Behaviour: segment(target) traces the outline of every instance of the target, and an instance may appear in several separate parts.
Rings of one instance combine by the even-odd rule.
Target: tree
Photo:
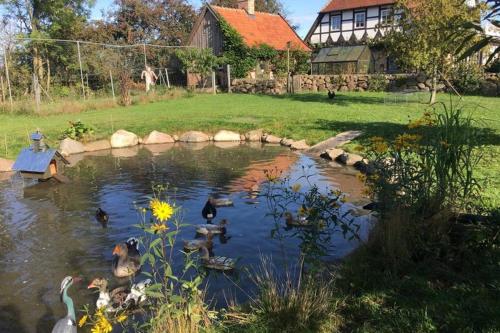
[[[470,8],[461,0],[399,0],[396,5],[395,13],[401,14],[398,25],[389,31],[385,39],[390,52],[397,60],[401,67],[407,70],[417,70],[425,73],[432,79],[432,85],[430,103],[435,103],[439,78],[448,72],[453,65],[453,56],[457,48],[457,40],[450,38],[452,33],[467,22],[471,22],[480,15],[479,8]]]
[[[281,0],[255,0],[255,11],[265,12],[285,15],[285,8]],[[242,0],[212,0],[208,3],[214,5],[233,8],[238,8],[238,3]]]

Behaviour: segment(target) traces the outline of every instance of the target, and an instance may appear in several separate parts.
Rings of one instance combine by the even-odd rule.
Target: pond
[[[264,198],[248,198],[248,192],[251,186],[265,181],[263,170],[277,168],[296,180],[305,172],[312,177],[310,181],[321,187],[338,187],[354,200],[363,200],[362,193],[363,188],[354,171],[348,168],[332,167],[329,162],[291,151],[282,147],[257,144],[230,144],[160,145],[129,148],[71,157],[72,166],[66,168],[66,176],[72,181],[64,185],[52,182],[38,183],[24,180],[18,176],[0,181],[0,322],[0,332],[49,332],[57,319],[65,315],[65,307],[59,300],[59,287],[63,276],[76,275],[83,277],[83,283],[74,286],[71,291],[77,310],[85,304],[94,304],[97,295],[85,289],[90,280],[97,276],[109,278],[111,286],[116,284],[110,269],[113,246],[132,236],[140,237],[143,232],[133,225],[139,222],[135,205],[147,206],[153,184],[169,184],[170,189],[175,189],[175,200],[183,209],[184,222],[190,224],[204,223],[200,211],[210,195],[229,197],[235,202],[233,207],[219,208],[217,219],[225,218],[230,222],[227,241],[222,242],[217,238],[214,247],[214,254],[239,258],[238,271],[259,265],[262,255],[270,256],[278,262],[296,263],[299,256],[298,239],[290,236],[280,240],[271,237],[271,231],[275,226],[275,220],[268,215],[269,208]],[[219,306],[225,306],[224,300],[229,296],[244,302],[251,287],[248,278],[242,273],[230,277],[212,272],[209,276],[209,296]],[[357,245],[357,241],[346,241],[340,234],[332,238],[332,249],[328,259],[333,261],[346,255]],[[110,220],[107,228],[103,228],[95,219],[95,210],[101,206],[109,215]],[[194,227],[184,227],[180,239],[193,239],[195,235]],[[182,265],[181,259],[173,265]]]

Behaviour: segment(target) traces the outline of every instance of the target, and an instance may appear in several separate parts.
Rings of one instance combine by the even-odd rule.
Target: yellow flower
[[[87,321],[88,317],[88,315],[84,315],[79,321],[78,325],[79,327],[83,327]]]
[[[298,184],[294,184],[292,187],[292,191],[296,193],[300,191],[301,187],[301,185],[297,183]]]
[[[157,207],[158,207],[161,202],[157,199],[155,198],[150,201],[150,206],[151,210],[153,210]]]
[[[118,323],[122,323],[123,322],[128,318],[127,315],[123,314],[119,316],[118,315],[117,321]]]
[[[102,311],[98,311],[97,314],[98,318],[91,330],[91,333],[110,333],[112,330],[112,326],[111,324],[105,316]]]
[[[397,150],[401,150],[407,148],[415,148],[418,146],[417,142],[421,140],[422,137],[420,135],[406,134],[401,134],[403,135],[398,135],[395,140],[395,147]]]
[[[384,153],[388,150],[388,146],[384,138],[380,137],[372,137],[370,139],[372,146],[373,151],[374,151],[378,153]]]
[[[152,208],[153,214],[158,220],[163,222],[169,219],[173,214],[173,207],[167,203],[166,202],[158,201]]]
[[[168,226],[165,224],[161,223],[157,223],[153,225],[151,229],[155,234],[157,233],[161,233],[167,230],[168,230]]]

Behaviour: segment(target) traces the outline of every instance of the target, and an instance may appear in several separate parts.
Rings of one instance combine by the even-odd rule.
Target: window
[[[390,17],[390,10],[388,9],[382,9],[381,12],[381,23],[382,25],[386,25],[390,23],[391,18]]]
[[[355,28],[365,28],[366,24],[366,15],[364,12],[360,12],[355,14]]]
[[[331,30],[334,31],[340,31],[341,29],[341,16],[339,15],[335,16],[332,16],[331,19]]]

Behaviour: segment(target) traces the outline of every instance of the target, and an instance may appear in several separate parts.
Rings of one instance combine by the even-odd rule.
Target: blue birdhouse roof
[[[44,151],[40,152],[35,152],[30,148],[24,148],[18,156],[13,166],[13,170],[18,171],[25,172],[40,173],[44,173],[47,169],[55,156],[59,157],[64,163],[69,164],[69,162],[65,159],[58,153],[56,149],[48,149]]]
[[[40,141],[43,137],[43,135],[41,133],[37,132],[35,134],[34,132],[31,136],[31,139],[34,140]]]

